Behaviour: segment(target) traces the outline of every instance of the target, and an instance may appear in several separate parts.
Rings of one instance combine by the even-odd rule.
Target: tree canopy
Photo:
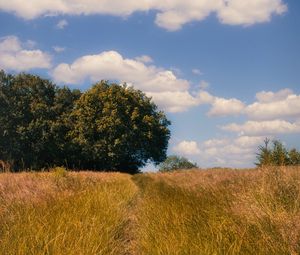
[[[157,164],[165,159],[170,133],[168,126],[170,123],[166,118],[163,112],[159,111],[154,103],[140,91],[126,86],[120,86],[116,84],[110,84],[106,81],[101,81],[93,86],[90,90],[83,94],[77,102],[71,116],[73,127],[70,133],[71,138],[81,149],[81,158],[85,166],[91,169],[100,169],[119,170],[129,172],[136,172],[138,168],[143,166],[149,161]]]
[[[176,170],[181,169],[187,169],[196,168],[198,167],[196,163],[194,163],[190,162],[187,158],[174,155],[173,155],[166,157],[166,160],[159,165],[159,171],[162,172],[167,172]]]
[[[149,161],[158,164],[165,159],[170,133],[168,128],[170,124],[163,112],[159,111],[154,103],[140,91],[126,86],[121,86],[104,81],[99,82],[83,93],[78,90],[71,90],[66,87],[58,87],[50,81],[31,74],[10,75],[0,71],[0,160],[9,163],[14,171],[25,169],[38,169],[56,166],[63,166],[76,169],[105,170],[112,170],[130,172],[136,172]]]

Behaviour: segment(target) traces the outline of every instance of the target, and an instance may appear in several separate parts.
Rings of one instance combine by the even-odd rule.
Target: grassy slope
[[[70,173],[66,176],[58,174],[37,174],[29,173],[0,175],[0,254],[145,254],[149,255],[162,254],[293,254],[300,254],[300,168],[272,169],[240,171],[229,170],[183,171],[170,174],[145,174],[132,177],[124,174]]]

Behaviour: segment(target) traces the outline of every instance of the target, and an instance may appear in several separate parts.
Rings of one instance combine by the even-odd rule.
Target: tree
[[[0,74],[0,159],[10,164],[12,169],[16,171],[29,168],[38,169],[45,167],[50,167],[56,164],[64,164],[65,160],[62,158],[66,153],[65,146],[68,130],[65,119],[70,113],[73,108],[75,100],[80,96],[77,91],[71,91],[66,88],[59,88],[49,81],[33,75],[25,74],[15,75],[17,76],[8,75],[1,71]]]
[[[255,164],[258,166],[267,166],[274,165],[272,166],[300,165],[300,153],[296,149],[292,149],[289,151],[285,148],[283,144],[278,140],[276,140],[272,141],[272,147],[269,147],[269,143],[270,141],[267,137],[264,141],[264,145],[260,145],[258,148],[259,152],[258,151],[257,156],[258,162]]]
[[[121,86],[103,81],[95,85],[89,90],[83,93],[77,90],[72,91],[65,87],[58,87],[50,81],[30,74],[9,75],[0,70],[0,161],[12,167],[12,170],[17,171],[30,168],[37,170],[57,166],[63,166],[68,168],[79,169],[121,171],[133,173],[150,161],[157,165],[165,159],[170,133],[168,127],[170,123],[163,112],[157,110],[157,106],[142,92],[126,86]]]
[[[280,166],[284,166],[289,164],[288,153],[286,149],[280,141],[276,140],[273,141],[272,159],[272,164],[275,165]]]
[[[264,144],[265,145],[260,145],[258,148],[257,158],[258,162],[255,164],[258,166],[267,166],[272,164],[272,152],[269,146],[270,139],[266,138],[265,137]]]
[[[187,158],[183,157],[180,157],[175,155],[171,155],[166,158],[166,160],[159,165],[159,171],[162,172],[167,172],[176,170],[181,169],[187,169],[196,168],[198,167],[196,163],[194,163],[190,162]]]
[[[292,149],[288,152],[289,164],[290,165],[297,166],[295,165],[300,165],[300,152],[299,152],[294,148]]]
[[[76,163],[88,169],[101,170],[114,170],[135,173],[148,162],[152,162],[157,165],[165,159],[170,133],[168,127],[170,123],[163,112],[157,110],[157,106],[143,93],[130,87],[111,84],[106,81],[101,81],[83,94],[77,102],[71,116],[73,127],[69,135],[80,150],[80,161]]]

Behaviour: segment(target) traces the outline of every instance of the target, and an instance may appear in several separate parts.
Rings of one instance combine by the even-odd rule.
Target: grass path
[[[300,253],[300,168],[290,169],[270,169],[242,171],[224,170],[202,171],[183,171],[170,174],[143,174],[132,176],[124,174],[100,173],[44,173],[0,174],[0,254],[11,255],[35,254],[68,255],[176,255],[195,254],[199,255],[220,254],[296,255]]]

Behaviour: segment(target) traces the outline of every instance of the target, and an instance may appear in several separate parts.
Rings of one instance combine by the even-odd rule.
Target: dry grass
[[[300,254],[300,168],[270,168],[258,170],[223,170],[191,171],[179,171],[174,173],[152,174],[135,177],[137,184],[142,188],[142,198],[138,204],[136,234],[136,254]]]
[[[197,254],[264,254],[269,255],[300,254],[300,168],[269,168],[258,170],[240,170],[216,169],[201,171],[197,170],[158,174],[144,174],[133,176],[122,174],[81,172],[77,173],[68,173],[58,168],[54,173],[42,173],[0,174],[0,254],[135,254],[140,255]]]
[[[0,181],[0,254],[125,254],[127,249],[127,241],[124,237],[124,232],[128,223],[127,207],[137,190],[135,185],[131,182],[129,175],[113,174],[72,173],[62,176],[56,173],[44,173],[38,174],[28,173],[20,174],[0,174]]]

